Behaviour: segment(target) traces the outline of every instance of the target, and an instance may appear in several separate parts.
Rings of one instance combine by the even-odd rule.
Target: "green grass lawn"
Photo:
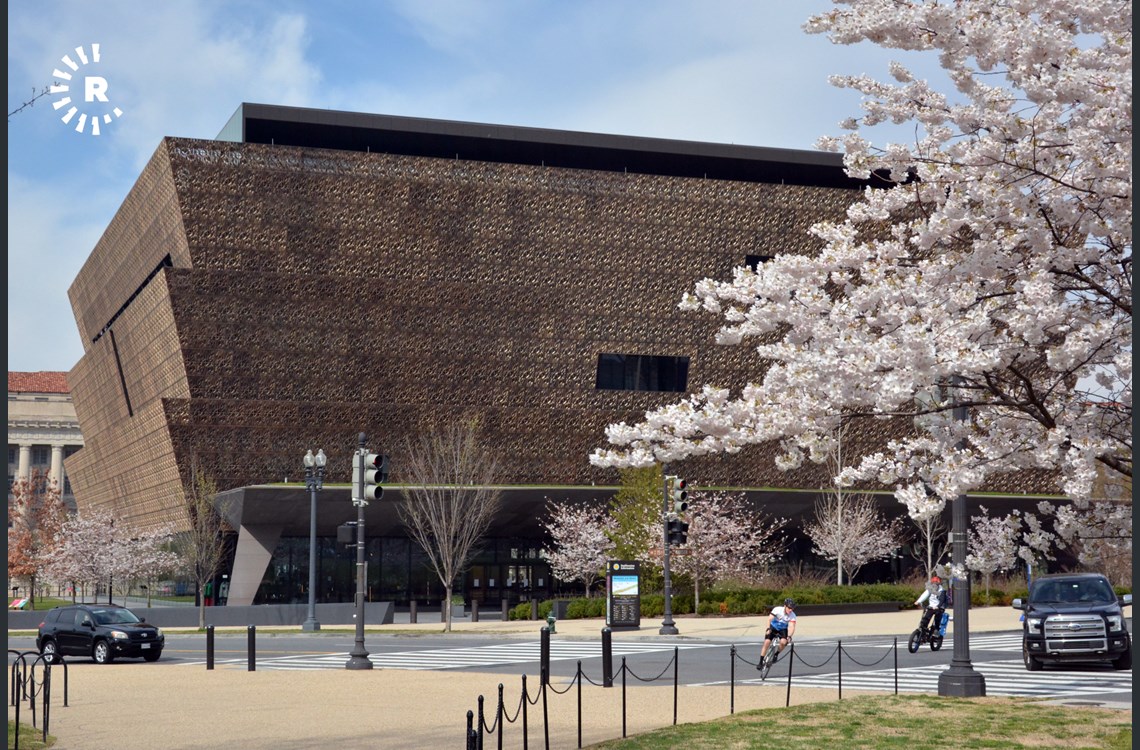
[[[710,722],[680,725],[620,740],[612,740],[591,747],[607,750],[730,750],[787,748],[793,750],[899,750],[984,748],[990,750],[1058,748],[1123,750],[1132,748],[1132,716],[1130,711],[1063,706],[1029,699],[995,698],[965,699],[923,695],[861,697],[839,701],[746,712]]]
[[[22,721],[19,726],[19,747],[23,750],[39,750],[53,746],[56,738],[49,734],[45,744],[42,731]],[[15,748],[15,739],[16,725],[14,721],[8,720],[8,735],[7,748]]]

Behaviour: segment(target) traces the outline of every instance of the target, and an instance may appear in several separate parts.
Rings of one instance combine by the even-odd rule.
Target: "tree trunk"
[[[451,632],[452,628],[452,586],[449,584],[445,586],[445,602],[444,606],[445,616],[445,621],[444,632]]]

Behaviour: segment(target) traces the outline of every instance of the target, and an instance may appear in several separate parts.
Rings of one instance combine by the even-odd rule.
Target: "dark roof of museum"
[[[66,394],[70,392],[67,382],[67,373],[54,371],[20,372],[8,371],[8,393],[43,393]]]
[[[404,155],[698,178],[857,189],[866,184],[845,176],[840,155],[832,153],[592,133],[258,104],[242,103],[218,136],[218,140],[251,143],[399,154]]]

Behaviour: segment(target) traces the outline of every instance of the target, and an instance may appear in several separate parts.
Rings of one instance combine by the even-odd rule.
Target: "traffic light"
[[[682,513],[686,511],[688,507],[687,499],[688,495],[686,481],[678,476],[669,476],[669,491],[675,513]]]
[[[362,496],[365,501],[379,500],[383,497],[384,489],[382,485],[388,479],[388,456],[374,453],[362,452]]]
[[[690,525],[678,518],[674,518],[667,521],[666,526],[667,540],[670,545],[684,545],[687,541],[687,532]]]

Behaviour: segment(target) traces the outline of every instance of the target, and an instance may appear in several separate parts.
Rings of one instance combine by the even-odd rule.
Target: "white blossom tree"
[[[609,534],[616,525],[604,505],[587,505],[548,501],[547,516],[543,523],[544,528],[551,537],[551,545],[544,550],[554,576],[564,581],[579,581],[583,583],[587,597],[591,597],[593,585],[604,575],[605,565],[613,549]]]
[[[1009,570],[1016,564],[1018,557],[1018,539],[1021,529],[1021,522],[1016,516],[1008,515],[1004,517],[990,516],[985,506],[979,506],[982,515],[970,517],[972,524],[968,532],[968,546],[972,550],[966,557],[966,565],[969,570],[982,573],[988,601],[991,577],[993,573]]]
[[[736,394],[712,383],[685,401],[650,411],[643,422],[607,427],[608,446],[590,456],[597,466],[641,466],[779,441],[783,468],[826,456],[833,431],[845,415],[911,417],[920,430],[892,441],[886,450],[857,456],[839,476],[842,483],[871,482],[892,487],[914,518],[941,511],[947,501],[1009,471],[1043,470],[1058,478],[1057,490],[1081,502],[1088,498],[1099,469],[1130,481],[1132,469],[1131,299],[1132,5],[1121,0],[1022,0],[1004,3],[877,0],[842,0],[835,9],[811,18],[805,28],[845,45],[868,41],[886,48],[935,52],[955,91],[941,93],[897,63],[890,66],[891,84],[860,76],[838,76],[833,82],[863,94],[864,115],[846,122],[850,135],[820,141],[823,149],[844,150],[848,174],[873,181],[842,223],[819,223],[811,229],[823,246],[815,257],[782,253],[754,269],[736,268],[732,280],[702,280],[680,305],[724,317],[717,341],[728,346],[751,342],[759,355],[755,380]],[[915,124],[915,141],[875,148],[859,130],[886,121]],[[1131,504],[1095,516],[1114,527],[1115,537],[1131,539]],[[1073,537],[1089,532],[1090,504],[1073,508]],[[967,407],[967,419],[955,419],[955,406]]]
[[[816,504],[813,520],[804,526],[804,531],[813,542],[813,551],[829,560],[841,560],[848,584],[852,583],[859,570],[869,562],[890,557],[903,543],[905,534],[900,517],[888,522],[878,509],[874,497],[864,494],[844,497],[841,504],[837,493],[825,493]]]
[[[184,558],[174,549],[175,531],[172,525],[163,525],[139,531],[134,531],[119,535],[115,541],[118,555],[116,577],[127,581],[131,585],[143,583],[147,584],[147,606],[150,606],[155,580],[165,576],[182,566]]]
[[[686,517],[689,524],[687,543],[682,547],[683,553],[671,558],[671,568],[680,574],[687,574],[692,578],[694,587],[694,610],[699,609],[701,584],[711,585],[726,579],[757,579],[768,566],[782,556],[788,545],[783,533],[787,520],[782,518],[771,518],[750,509],[742,493],[700,492],[691,494]]]
[[[99,509],[91,509],[69,519],[62,527],[58,543],[53,549],[49,557],[45,573],[52,581],[74,585],[77,591],[82,585],[96,587],[104,583],[108,585],[108,601],[112,595],[113,580],[121,558],[115,546],[114,518],[109,512]]]

